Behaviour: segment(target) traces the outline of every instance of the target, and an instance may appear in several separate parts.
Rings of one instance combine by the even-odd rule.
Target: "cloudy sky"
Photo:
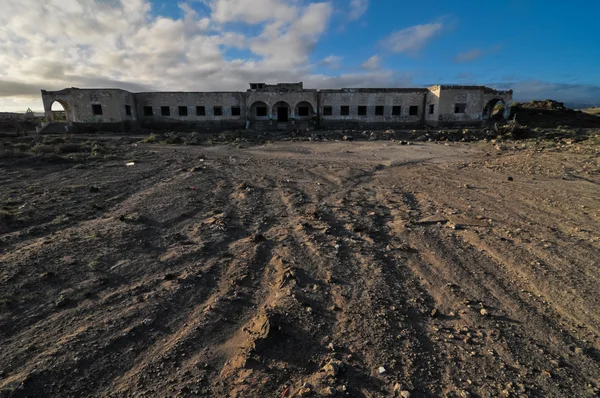
[[[400,87],[436,84],[483,84],[501,88],[514,88],[516,99],[553,98],[573,103],[600,103],[600,43],[600,26],[596,21],[600,6],[590,0],[563,0],[447,1],[365,0],[189,0],[0,0],[0,111],[41,110],[40,89],[54,90],[69,87],[108,87],[139,91],[167,90],[174,91],[246,90],[248,82],[303,82],[310,88],[359,87]]]

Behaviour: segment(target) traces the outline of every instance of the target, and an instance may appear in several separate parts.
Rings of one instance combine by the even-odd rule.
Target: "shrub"
[[[183,144],[184,142],[184,140],[181,135],[180,135],[176,133],[169,133],[167,137],[164,141],[165,144]]]
[[[142,143],[155,144],[160,142],[160,137],[156,134],[152,133],[154,134],[152,134],[141,141]]]
[[[55,146],[53,145],[42,144],[38,144],[32,148],[32,152],[39,154],[46,154],[55,153],[56,151]]]
[[[31,149],[31,145],[27,143],[16,143],[14,144],[13,145],[13,149],[18,150],[23,152],[27,151]]]
[[[77,144],[69,143],[66,143],[62,144],[58,144],[56,147],[56,152],[59,153],[63,154],[74,153],[80,152],[82,149],[81,145]]]

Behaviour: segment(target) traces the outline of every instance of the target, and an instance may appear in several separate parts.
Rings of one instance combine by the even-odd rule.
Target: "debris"
[[[129,162],[125,164],[127,165],[125,166],[130,167],[135,165],[135,162]]]
[[[448,219],[443,216],[439,215],[430,215],[432,216],[428,216],[421,219],[416,222],[417,224],[426,225],[431,224],[444,223],[448,222]]]
[[[331,360],[321,369],[325,372],[327,376],[336,377],[339,373],[340,371],[344,369],[344,365],[343,362],[336,360]]]
[[[379,374],[383,374],[387,372],[386,371],[385,367],[381,366],[378,369]]]

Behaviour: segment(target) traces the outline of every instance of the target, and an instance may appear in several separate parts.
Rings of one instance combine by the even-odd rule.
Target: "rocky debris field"
[[[596,397],[600,391],[600,132],[592,130],[569,132],[551,130],[540,137],[521,140],[491,138],[477,143],[458,140],[376,140],[310,136],[314,142],[256,142],[238,137],[227,137],[228,144],[141,143],[139,137],[20,137],[0,141],[0,397],[136,396],[141,397]]]

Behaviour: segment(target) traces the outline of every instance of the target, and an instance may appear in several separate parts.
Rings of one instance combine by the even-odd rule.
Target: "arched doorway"
[[[303,101],[296,104],[294,111],[294,115],[295,119],[304,120],[308,120],[312,119],[315,114],[313,106],[309,102],[305,101]]]
[[[52,122],[67,122],[69,119],[69,107],[67,103],[61,100],[56,100],[51,104],[50,111],[50,117]]]
[[[258,101],[253,103],[249,109],[248,116],[249,120],[269,120],[268,105],[264,102]]]
[[[289,121],[290,111],[290,107],[287,103],[283,101],[278,101],[273,107],[273,114],[276,118],[278,123],[286,123]]]
[[[496,120],[501,119],[505,119],[507,116],[507,106],[504,100],[500,98],[496,98],[489,101],[485,107],[483,113],[483,120],[490,120],[494,119]]]

